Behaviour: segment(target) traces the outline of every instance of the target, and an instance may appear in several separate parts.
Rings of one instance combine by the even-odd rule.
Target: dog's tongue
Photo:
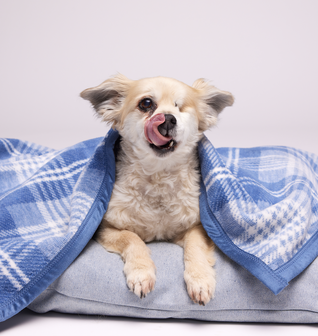
[[[144,131],[146,137],[149,142],[157,146],[162,146],[168,143],[171,139],[171,137],[165,137],[161,134],[160,133],[158,129],[158,126],[165,122],[165,115],[162,113],[160,113],[147,120],[145,124]]]

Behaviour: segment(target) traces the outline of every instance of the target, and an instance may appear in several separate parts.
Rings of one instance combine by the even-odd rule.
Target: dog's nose
[[[169,131],[170,131],[176,126],[177,122],[176,118],[171,114],[165,114],[165,122],[159,125],[158,128],[159,132],[164,136],[170,136]]]

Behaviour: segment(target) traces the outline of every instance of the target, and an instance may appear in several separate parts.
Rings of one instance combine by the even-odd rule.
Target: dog
[[[156,268],[150,256],[150,249],[144,244],[155,240],[172,242],[184,248],[184,277],[188,293],[193,302],[205,306],[214,295],[216,282],[214,266],[215,260],[213,255],[214,245],[204,230],[200,222],[199,203],[199,184],[200,178],[197,145],[205,131],[218,123],[218,115],[224,108],[233,104],[234,99],[231,93],[217,89],[204,79],[197,79],[191,87],[175,79],[163,77],[146,78],[138,80],[131,80],[118,73],[98,86],[82,91],[81,97],[90,101],[99,117],[119,131],[120,137],[119,149],[116,160],[116,178],[108,208],[94,238],[108,251],[118,253],[124,261],[124,271],[129,289],[139,297],[143,298],[154,289],[156,278]]]

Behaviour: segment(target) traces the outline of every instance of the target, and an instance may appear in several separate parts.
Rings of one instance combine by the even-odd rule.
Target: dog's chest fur
[[[199,223],[199,175],[197,167],[197,159],[194,151],[185,166],[176,164],[173,169],[159,171],[150,175],[145,174],[138,161],[127,161],[127,156],[123,153],[119,154],[119,159],[116,165],[116,180],[109,206],[104,218],[108,224],[119,229],[126,229],[134,232],[140,236],[144,241],[161,240],[172,240],[193,226]]]

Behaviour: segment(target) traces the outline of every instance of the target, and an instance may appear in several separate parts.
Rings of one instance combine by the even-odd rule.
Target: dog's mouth
[[[173,139],[171,139],[168,143],[162,146],[157,146],[153,144],[150,144],[150,147],[159,154],[162,155],[164,155],[170,152],[173,152],[177,144],[177,142]]]
[[[147,120],[146,120],[145,124],[144,129],[145,136],[150,146],[156,153],[160,155],[164,155],[170,152],[173,152],[177,144],[177,142],[170,136],[168,136],[168,131],[165,136],[159,132],[158,126],[164,123],[166,119],[164,114],[160,113]]]

